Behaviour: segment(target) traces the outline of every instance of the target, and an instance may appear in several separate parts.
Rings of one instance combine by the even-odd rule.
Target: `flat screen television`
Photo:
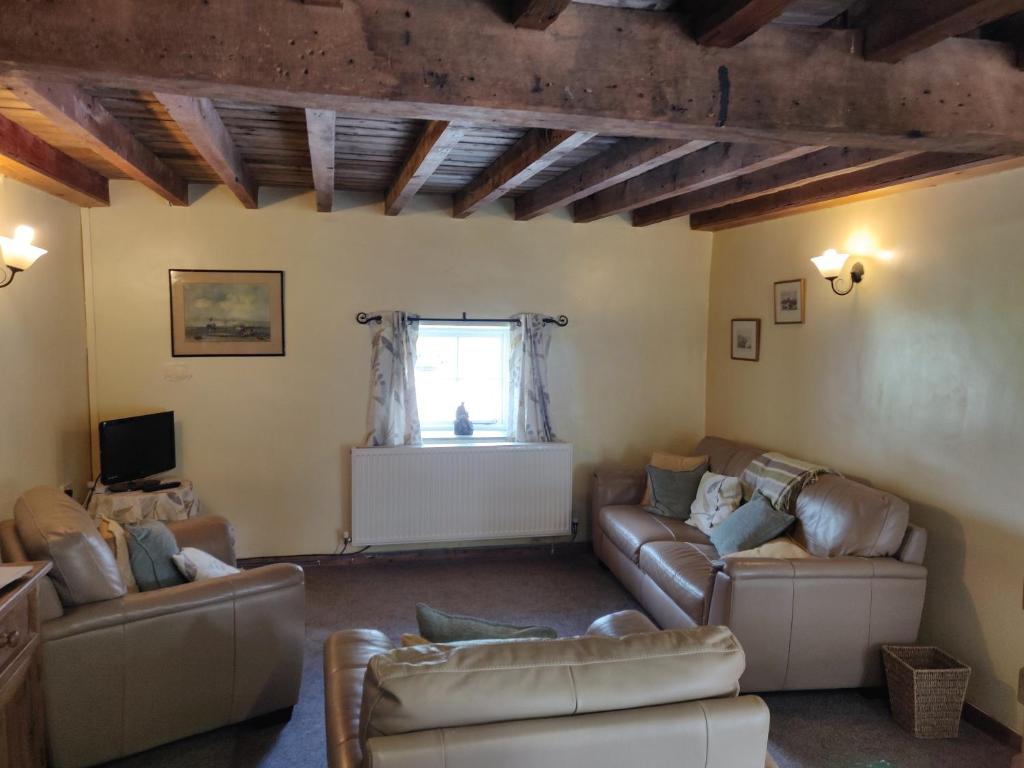
[[[175,468],[176,463],[174,425],[174,412],[169,411],[101,422],[99,428],[101,479],[105,485],[135,481]]]

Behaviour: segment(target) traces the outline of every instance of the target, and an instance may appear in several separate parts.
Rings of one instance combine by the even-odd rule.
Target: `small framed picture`
[[[210,356],[283,356],[285,352],[283,271],[187,270],[171,269],[169,273],[172,357]]]
[[[801,279],[774,282],[774,324],[802,324],[805,319],[805,281]]]
[[[735,360],[754,361],[759,361],[760,329],[761,319],[733,319],[731,335],[731,358]]]

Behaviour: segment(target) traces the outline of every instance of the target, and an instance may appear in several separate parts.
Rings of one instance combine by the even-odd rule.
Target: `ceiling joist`
[[[317,208],[318,212],[331,212],[333,208],[335,180],[336,114],[333,110],[306,109],[305,114],[311,169],[314,184]]]
[[[432,121],[427,124],[424,131],[385,197],[385,215],[396,216],[419,190],[461,140],[466,131],[465,127],[442,121]]]
[[[572,2],[572,0],[512,0],[514,21],[516,27],[538,30],[543,30],[548,28]]]
[[[731,47],[746,39],[780,15],[793,0],[705,0],[705,5],[709,7],[695,17],[691,24],[695,39],[702,45],[717,47]]]

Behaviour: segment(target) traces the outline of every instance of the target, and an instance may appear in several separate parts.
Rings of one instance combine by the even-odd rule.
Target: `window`
[[[510,328],[509,324],[449,324],[420,322],[417,346],[416,383],[417,401],[423,439],[507,439],[510,432],[510,386],[509,382]],[[456,436],[454,426],[459,405],[464,404],[473,426],[473,436]]]

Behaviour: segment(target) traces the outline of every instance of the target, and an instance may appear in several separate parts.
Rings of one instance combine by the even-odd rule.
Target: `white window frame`
[[[453,435],[454,410],[450,420],[443,422],[420,422],[423,444],[482,443],[508,442],[512,440],[510,364],[511,356],[511,323],[418,321],[418,338],[433,337],[448,338],[458,336],[500,337],[502,341],[502,354],[501,387],[504,394],[502,402],[502,420],[498,422],[478,422],[470,412],[470,418],[474,425],[474,434],[470,436]]]

